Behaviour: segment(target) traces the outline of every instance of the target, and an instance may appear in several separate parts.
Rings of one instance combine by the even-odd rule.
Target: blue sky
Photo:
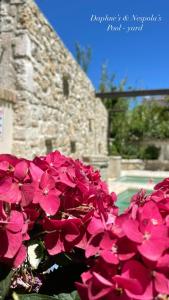
[[[118,82],[126,76],[128,79],[127,85],[136,88],[169,88],[169,0],[63,0],[36,0],[36,2],[44,14],[61,38],[68,49],[74,54],[75,52],[75,42],[77,41],[83,46],[89,45],[92,49],[92,60],[89,71],[89,76],[93,83],[96,89],[98,88],[101,70],[101,66],[104,62],[108,62],[108,69],[110,74],[115,73]],[[128,26],[139,26],[143,23],[133,22],[133,16],[142,17],[160,16],[162,20],[160,22],[154,21],[144,23],[142,31],[130,32],[126,32]],[[131,20],[126,22],[105,22],[101,24],[90,20],[92,15],[101,16],[118,16],[124,17],[127,14]],[[107,27],[110,23],[113,27],[122,25],[123,30],[119,31],[111,31],[107,32]]]

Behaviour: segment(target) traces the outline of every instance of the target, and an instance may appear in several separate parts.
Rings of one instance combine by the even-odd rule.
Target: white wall
[[[0,153],[11,153],[12,149],[12,133],[13,119],[13,115],[12,104],[11,103],[0,100]]]

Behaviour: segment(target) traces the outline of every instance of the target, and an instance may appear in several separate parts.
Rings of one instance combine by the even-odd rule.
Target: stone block
[[[33,66],[31,62],[23,59],[18,59],[17,61],[17,65],[15,65],[17,75],[16,76],[16,85],[17,89],[25,90],[26,91],[33,92],[34,90],[33,73]]]
[[[13,42],[13,54],[14,58],[31,58],[31,41],[28,35],[26,34],[22,35],[21,35],[16,38],[15,39]]]
[[[7,15],[8,16],[1,17],[0,15],[1,21],[1,26],[0,24],[1,28],[1,32],[9,32],[13,31],[14,27],[14,20],[15,22],[14,18],[11,17]]]
[[[1,17],[9,15],[8,14],[9,4],[8,4],[3,1],[2,1],[0,5],[0,15]]]
[[[109,156],[108,159],[109,157],[108,166],[108,178],[119,178],[121,175],[121,156]]]

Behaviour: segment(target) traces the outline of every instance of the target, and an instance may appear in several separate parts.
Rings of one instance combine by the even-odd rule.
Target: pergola
[[[121,98],[126,98],[142,96],[169,96],[169,89],[152,89],[148,90],[135,90],[121,91],[103,92],[96,92],[95,95],[103,100],[106,99],[112,99],[112,102],[114,99]],[[110,109],[108,112],[108,142],[109,144],[110,130],[110,116],[112,113],[116,113],[124,111],[121,109]]]
[[[100,92],[96,92],[96,97],[98,97],[102,99],[109,98],[113,98],[111,99],[122,97],[130,97],[147,96],[165,96],[169,95],[169,89],[152,89],[150,90],[134,90],[122,91],[104,92],[105,93]]]

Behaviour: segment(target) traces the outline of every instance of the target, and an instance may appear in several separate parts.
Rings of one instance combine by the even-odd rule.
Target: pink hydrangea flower
[[[48,251],[50,255],[55,255],[62,252],[66,252],[73,248],[73,246],[77,244],[78,243],[78,239],[80,235],[80,229],[81,221],[78,219],[55,220],[50,220],[46,218],[43,225],[43,228],[46,233],[45,237],[44,239],[46,248]]]
[[[35,204],[39,204],[46,214],[50,215],[54,215],[58,212],[60,205],[60,200],[59,196],[61,193],[60,191],[56,189],[55,185],[55,181],[52,176],[45,172],[42,175],[38,186],[36,187],[33,199],[33,203]]]
[[[1,241],[0,248],[0,259],[1,261],[6,260],[14,260],[14,265],[17,266],[21,264],[25,258],[26,256],[26,250],[22,243],[23,243],[23,240],[28,239],[28,236],[24,235],[26,234],[26,227],[24,226],[24,222],[25,222],[23,213],[19,212],[15,210],[12,210],[9,215],[7,213],[5,219],[4,216],[1,216],[0,225],[0,237]]]

